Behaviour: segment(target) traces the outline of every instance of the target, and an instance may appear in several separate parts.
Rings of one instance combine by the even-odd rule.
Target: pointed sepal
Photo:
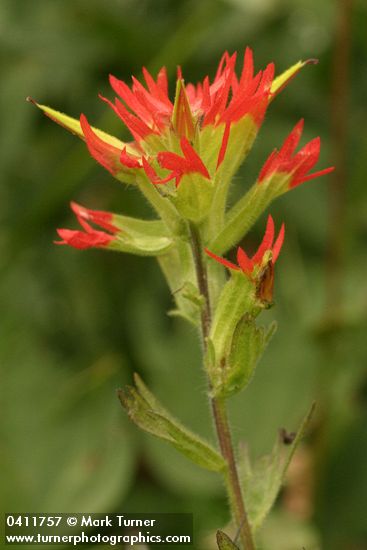
[[[193,140],[195,133],[195,122],[185,88],[184,83],[182,79],[177,79],[175,98],[172,119],[172,125],[179,138],[184,137],[191,141]]]
[[[286,87],[291,80],[295,77],[302,68],[309,64],[317,64],[319,60],[315,59],[309,59],[305,61],[299,61],[290,67],[274,79],[271,86],[271,99]]]
[[[49,118],[87,143],[91,156],[118,179],[126,183],[136,183],[136,175],[135,170],[125,164],[121,164],[121,153],[136,155],[137,151],[128,143],[123,142],[117,138],[99,129],[89,125],[83,114],[79,120],[49,107],[38,103],[30,98],[28,100],[40,109]]]
[[[46,116],[75,135],[84,140],[85,137],[81,127],[80,120],[53,109],[45,105],[40,104],[30,98],[28,100],[41,110]],[[92,128],[96,135],[106,142],[122,150],[126,146],[129,150],[129,145],[123,142],[117,138],[97,128],[93,127]]]
[[[228,398],[246,388],[253,376],[257,365],[268,343],[276,331],[276,323],[272,323],[266,331],[264,327],[257,327],[254,319],[245,315],[238,324],[234,332],[232,340],[230,353],[226,361],[223,361],[222,370],[222,380],[220,385],[217,389],[216,396]]]
[[[237,271],[232,271],[231,276],[225,285],[219,298],[212,324],[209,336],[209,342],[206,360],[208,371],[211,381],[214,396],[226,395],[227,378],[233,338],[239,323],[245,315],[250,319],[255,319],[256,315],[261,311],[261,307],[256,297],[256,284],[241,272]]]

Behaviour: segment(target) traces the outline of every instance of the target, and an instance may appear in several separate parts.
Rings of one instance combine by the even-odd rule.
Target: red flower
[[[160,70],[156,79],[143,67],[145,86],[133,76],[131,88],[124,82],[110,75],[110,84],[118,97],[113,102],[100,95],[103,101],[107,102],[131,132],[134,141],[128,144],[129,154],[125,148],[121,151],[113,141],[105,141],[103,135],[98,135],[90,126],[85,116],[81,115],[80,121],[83,134],[91,155],[103,166],[115,176],[122,171],[128,173],[143,166],[143,155],[161,152],[161,156],[170,149],[170,133],[174,132],[179,138],[185,137],[191,141],[195,139],[196,132],[210,125],[221,133],[221,142],[218,153],[216,167],[219,167],[225,158],[232,125],[249,115],[258,127],[262,124],[267,107],[272,96],[271,91],[274,75],[274,64],[270,63],[264,71],[254,72],[253,54],[251,48],[246,48],[243,60],[243,67],[238,78],[235,69],[237,54],[229,55],[226,51],[221,59],[215,76],[211,84],[208,76],[196,85],[190,84],[184,85],[180,68],[178,74],[175,103],[171,101],[168,95],[168,82],[165,66]],[[149,149],[144,143],[151,135],[157,140],[149,143]],[[175,177],[178,185],[181,176]]]
[[[273,245],[274,237],[274,222],[272,216],[269,215],[265,232],[263,239],[256,253],[250,258],[242,248],[238,246],[237,253],[237,265],[223,258],[218,256],[207,249],[204,250],[208,255],[226,267],[236,271],[242,270],[244,274],[251,276],[255,268],[262,265],[263,259],[266,252],[270,250],[272,253],[271,261],[273,265],[278,258],[284,239],[284,223],[282,225],[277,238]]]
[[[236,53],[230,56],[226,51],[219,64],[213,83],[210,86],[208,77],[196,86],[188,83],[186,90],[191,106],[192,111],[203,117],[202,127],[210,124],[231,123],[237,121],[248,113],[252,115],[256,123],[260,125],[264,116],[270,94],[270,90],[274,75],[274,64],[270,63],[265,70],[254,74],[253,54],[251,48],[246,48],[241,74],[238,79],[235,73]]]
[[[55,244],[66,244],[78,249],[85,249],[93,247],[107,247],[115,238],[115,234],[120,230],[111,223],[113,216],[111,213],[103,211],[87,209],[73,202],[72,201],[71,207],[84,231],[64,229],[57,229],[57,233],[61,237],[62,241],[55,241]],[[110,233],[94,229],[87,221],[90,221],[110,232]]]
[[[184,87],[180,70],[178,77],[181,82],[178,99],[178,123],[175,128],[179,135],[185,135],[190,138],[193,134],[193,123],[191,119],[191,114],[199,121],[202,127],[212,124],[217,125],[223,123],[229,124],[237,121],[247,114],[251,113],[257,125],[261,124],[267,106],[274,74],[274,63],[269,64],[266,69],[254,75],[253,53],[249,47],[245,52],[242,71],[238,79],[235,73],[236,53],[231,56],[226,52],[222,57],[212,84],[209,81],[209,77],[205,78],[203,82],[196,85],[190,84]],[[122,100],[116,98],[114,103],[101,96],[112,108],[123,121],[137,141],[143,140],[150,134],[160,134],[170,128],[170,122],[174,112],[174,105],[169,99],[166,69],[164,67],[159,71],[156,82],[145,68],[142,68],[147,89],[134,77],[131,88],[124,82],[111,75],[110,80],[111,87]]]
[[[110,172],[114,175],[121,169],[120,158],[121,151],[116,147],[104,141],[93,131],[86,118],[83,114],[80,117],[80,123],[85,139],[87,146],[92,157]]]
[[[133,84],[131,89],[122,81],[110,75],[110,83],[115,92],[119,95],[129,109],[135,113],[133,116],[117,98],[114,105],[103,97],[101,98],[108,102],[129,129],[136,140],[143,139],[151,133],[159,133],[166,128],[173,110],[173,105],[168,96],[168,84],[165,66],[159,71],[156,82],[147,70],[143,67],[143,73],[148,90],[134,77],[132,77]]]
[[[163,184],[175,178],[176,187],[178,187],[184,174],[198,173],[208,179],[211,179],[209,173],[198,154],[196,152],[186,137],[181,137],[180,144],[184,157],[171,152],[162,152],[158,153],[157,158],[159,164],[162,168],[172,171],[167,177],[162,179],[158,178],[155,172],[143,156],[143,166],[147,175],[154,184]]]
[[[110,83],[117,96],[113,102],[101,96],[102,101],[107,102],[132,133],[134,140],[127,144],[127,152],[122,142],[117,139],[91,127],[83,114],[80,119],[80,125],[73,119],[44,106],[38,105],[48,116],[84,139],[92,156],[115,176],[128,182],[135,181],[135,169],[142,168],[142,157],[148,155],[154,156],[160,151],[170,151],[177,138],[185,137],[197,147],[200,137],[200,132],[209,127],[214,131],[205,133],[205,150],[209,147],[208,157],[213,160],[210,149],[217,147],[216,168],[220,166],[225,157],[230,137],[232,126],[249,116],[257,128],[261,125],[269,102],[305,64],[301,62],[274,80],[274,63],[269,63],[264,71],[254,72],[253,54],[251,48],[246,48],[240,75],[236,76],[235,69],[237,54],[230,55],[226,51],[220,61],[214,78],[211,84],[208,76],[195,85],[189,83],[185,87],[180,68],[178,72],[175,102],[171,101],[168,94],[168,81],[165,67],[161,68],[155,80],[147,70],[143,67],[144,84],[133,77],[131,86],[111,75]]]
[[[317,162],[320,154],[320,138],[318,137],[312,140],[308,143],[297,153],[293,155],[301,137],[304,123],[302,118],[285,140],[280,150],[275,149],[268,158],[261,171],[258,180],[258,184],[275,173],[282,173],[289,174],[290,178],[289,188],[292,188],[306,181],[328,173],[334,170],[333,166],[307,175]]]

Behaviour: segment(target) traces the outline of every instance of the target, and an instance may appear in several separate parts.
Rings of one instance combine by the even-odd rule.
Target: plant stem
[[[226,482],[227,490],[234,518],[237,525],[244,550],[255,550],[253,539],[241,489],[233,447],[231,433],[226,408],[225,400],[211,397],[211,405],[216,431],[221,453],[227,464]],[[204,304],[201,313],[201,328],[204,354],[207,349],[207,341],[209,334],[211,323],[211,312],[207,273],[202,256],[202,250],[200,234],[196,226],[191,223],[190,228],[192,249],[196,272],[198,286],[200,293],[204,298]]]
[[[334,164],[336,169],[330,182],[328,199],[330,207],[329,218],[329,236],[326,272],[327,277],[326,294],[326,309],[331,309],[339,314],[342,300],[343,267],[345,248],[345,232],[347,213],[346,187],[348,176],[348,166],[347,151],[349,114],[348,110],[349,80],[350,64],[352,41],[352,30],[353,0],[338,0],[337,5],[332,77],[331,109],[332,137]]]

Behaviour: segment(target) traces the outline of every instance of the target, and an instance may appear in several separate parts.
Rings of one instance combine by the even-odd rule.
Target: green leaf
[[[222,457],[207,443],[199,437],[188,430],[168,412],[163,407],[148,389],[136,373],[134,377],[136,387],[127,386],[124,391],[119,389],[118,395],[122,405],[126,410],[130,419],[142,429],[171,444],[179,451],[195,463],[200,466],[209,470],[220,472],[225,468],[225,463]]]
[[[239,550],[239,547],[231,540],[227,534],[220,530],[218,530],[216,534],[217,543],[218,547],[219,550]]]
[[[251,526],[254,531],[259,529],[272,507],[281,488],[283,481],[291,460],[301,440],[304,436],[313,414],[315,407],[314,402],[302,423],[292,442],[289,446],[285,444],[279,434],[271,453],[260,458],[252,465],[249,457],[247,448],[242,448],[242,455],[239,461],[239,472],[244,493],[246,497],[247,509]]]
[[[214,186],[212,181],[197,173],[191,173],[183,176],[175,194],[171,198],[172,202],[175,206],[183,218],[193,222],[198,223],[207,217],[211,204],[214,191]]]

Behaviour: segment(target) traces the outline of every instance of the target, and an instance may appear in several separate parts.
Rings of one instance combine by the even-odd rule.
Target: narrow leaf
[[[293,441],[290,445],[286,445],[279,434],[272,451],[269,455],[261,456],[253,465],[249,457],[247,448],[242,448],[242,455],[239,462],[240,476],[244,492],[247,496],[246,500],[249,518],[253,531],[259,529],[273,505],[280,490],[291,460],[301,440],[304,436],[313,414],[315,408],[314,403],[305,417]]]
[[[127,386],[124,391],[119,389],[118,396],[130,419],[143,430],[169,443],[188,458],[198,465],[211,471],[222,471],[225,467],[225,463],[223,459],[210,445],[187,429],[168,412],[159,402],[146,386],[138,375],[134,375],[136,387]]]

